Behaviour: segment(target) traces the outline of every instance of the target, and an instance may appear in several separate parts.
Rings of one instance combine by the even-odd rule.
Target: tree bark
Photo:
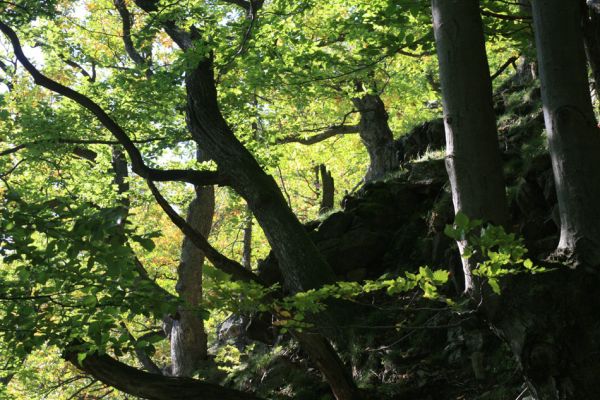
[[[246,201],[263,230],[278,260],[286,289],[292,293],[313,289],[335,280],[334,273],[309,237],[306,231],[288,206],[274,179],[265,173],[253,157],[234,135],[221,113],[218,105],[212,60],[208,58],[199,62],[198,66],[186,75],[186,84],[188,100],[188,123],[194,138],[202,149],[227,173],[231,185]],[[329,382],[334,392],[343,395],[356,392],[356,386],[349,374],[344,374],[345,380]],[[316,349],[307,349],[310,355],[319,354],[320,349],[328,352],[327,357],[339,359],[332,347]],[[331,312],[327,312],[317,317],[325,326],[335,326]],[[358,397],[337,397],[338,400],[352,400]],[[331,371],[322,371],[326,378]]]
[[[205,331],[203,318],[197,309],[201,306],[202,296],[202,274],[205,257],[204,253],[192,243],[190,239],[186,237],[183,241],[176,290],[181,299],[185,302],[185,306],[179,309],[176,318],[173,318],[170,334],[171,354],[171,373],[176,376],[191,376],[203,360],[207,359],[207,336]],[[189,206],[187,217],[187,223],[206,238],[211,230],[215,206],[214,187],[209,185],[204,187],[196,187],[196,196]],[[198,156],[199,161],[204,161],[203,157]]]
[[[532,5],[542,92],[543,107],[561,220],[561,231],[557,254],[561,259],[570,261],[574,267],[581,264],[597,267],[600,263],[600,209],[596,206],[600,196],[600,165],[597,158],[600,153],[600,134],[594,114],[590,96],[580,19],[583,5],[579,2],[567,2],[560,0],[534,0]]]
[[[231,185],[247,202],[254,215],[263,228],[268,240],[278,259],[287,289],[293,293],[319,287],[324,284],[334,281],[334,273],[309,237],[305,230],[288,206],[274,179],[265,173],[253,157],[235,136],[221,114],[217,101],[217,97],[212,60],[206,59],[201,61],[196,69],[187,75],[186,80],[188,99],[188,121],[192,133],[199,146],[210,156],[229,177]]]
[[[317,365],[318,369],[322,372],[330,386],[337,400],[350,399],[358,400],[362,399],[362,395],[354,383],[348,369],[337,355],[330,343],[321,334],[313,334],[305,332],[294,332],[293,335],[297,339],[301,346],[308,354],[310,359]]]
[[[379,95],[375,94],[367,94],[352,99],[354,105],[360,113],[359,132],[361,139],[367,150],[370,159],[370,163],[365,178],[365,182],[382,178],[388,173],[397,169],[399,165],[397,153],[394,144],[393,134],[388,123],[388,115],[383,102]]]
[[[600,91],[600,11],[595,7],[591,7],[582,13],[582,22],[586,55],[591,69],[594,80],[594,89],[597,102]]]
[[[320,176],[322,192],[322,195],[319,212],[321,214],[331,211],[334,207],[334,199],[335,191],[334,180],[332,176],[330,170],[329,172],[324,164],[320,164],[318,167],[318,176]]]
[[[503,175],[493,107],[491,81],[485,48],[483,28],[479,8],[479,0],[432,0],[433,23],[438,57],[443,98],[444,118],[446,137],[446,167],[450,180],[455,213],[462,212],[472,219],[481,219],[499,225],[504,225],[508,218]],[[465,291],[475,290],[471,272],[473,259],[462,259],[465,278]],[[458,242],[461,253],[466,243]]]
[[[189,238],[185,237],[183,241],[176,288],[179,298],[183,300],[185,304],[174,317],[168,316],[165,325],[168,329],[166,333],[170,339],[171,359],[171,365],[164,369],[174,376],[192,376],[201,362],[207,358],[207,338],[202,317],[197,311],[202,299],[202,273],[205,255]],[[214,212],[214,186],[195,186],[196,197],[188,207],[187,223],[204,237],[208,237],[211,229]],[[142,56],[135,47],[132,38],[133,15],[129,12],[125,0],[112,0],[122,19],[123,42],[126,52],[130,58],[138,67],[146,69],[146,79],[151,79],[153,74],[150,68],[152,64],[151,58]],[[197,158],[200,162],[210,160],[197,150]],[[118,163],[112,161],[117,173],[117,167],[123,169],[122,162]],[[120,190],[123,182],[117,181]],[[127,165],[125,160],[125,177]],[[121,157],[124,161],[124,156],[121,151]]]
[[[205,400],[260,400],[259,398],[251,394],[184,377],[171,377],[153,374],[136,369],[118,361],[107,355],[90,354],[79,364],[76,352],[67,352],[63,356],[74,365],[104,383],[126,393],[146,399],[153,400],[188,400],[192,399]]]
[[[242,264],[247,270],[252,270],[252,247],[253,225],[253,216],[251,210],[246,206],[246,213],[243,230],[243,243],[242,260]]]
[[[528,276],[515,277],[510,280],[496,310],[488,310],[488,318],[496,330],[509,344],[522,368],[533,398],[543,400],[600,399],[600,386],[596,383],[600,371],[600,344],[598,339],[600,332],[597,315],[600,296],[600,284],[596,268],[600,261],[600,212],[594,207],[600,194],[600,171],[596,159],[600,151],[600,133],[596,125],[588,85],[581,22],[583,2],[569,2],[561,0],[533,0],[532,5],[544,112],[561,220],[561,231],[557,254],[560,261],[578,268],[570,269],[558,264],[555,272],[534,277]]]
[[[600,281],[597,274],[582,270],[572,270],[557,264],[555,271],[533,276],[525,274],[509,279],[494,311],[484,303],[486,311],[486,321],[490,322],[494,331],[507,342],[520,366],[532,397],[537,400],[567,400],[596,399],[600,398],[600,387],[597,382],[600,371],[600,344],[598,340],[600,336],[600,326],[598,322],[597,311],[600,306]]]

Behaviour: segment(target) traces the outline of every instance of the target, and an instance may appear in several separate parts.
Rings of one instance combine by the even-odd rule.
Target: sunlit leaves
[[[540,266],[535,266],[531,260],[525,257],[527,250],[523,243],[523,239],[518,237],[513,233],[506,232],[502,226],[486,225],[480,220],[470,220],[464,213],[458,212],[455,218],[454,224],[446,226],[444,233],[455,240],[465,242],[461,257],[478,261],[472,272],[473,275],[485,278],[493,292],[497,294],[501,294],[500,278],[509,275],[524,273],[536,274],[549,271],[548,269]]]
[[[23,356],[33,348],[46,344],[66,345],[75,338],[87,338],[96,349],[117,348],[128,345],[129,338],[113,334],[120,326],[123,315],[146,315],[161,316],[176,306],[143,280],[134,268],[132,250],[127,246],[126,237],[132,233],[120,225],[121,208],[99,209],[87,204],[77,204],[68,198],[57,198],[45,203],[26,203],[14,195],[5,201],[0,220],[1,243],[0,256],[2,264],[0,309],[4,316],[2,323],[2,339],[7,343],[12,343],[18,356]],[[132,234],[137,242],[150,240],[143,236]]]

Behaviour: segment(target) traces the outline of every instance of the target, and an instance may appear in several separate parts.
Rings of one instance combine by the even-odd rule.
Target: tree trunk
[[[379,95],[373,94],[367,94],[352,99],[354,105],[360,113],[359,134],[369,154],[370,162],[365,178],[365,182],[380,179],[388,173],[397,169],[399,165],[397,153],[394,145],[393,134],[388,124],[388,115],[383,102]]]
[[[336,353],[329,342],[321,334],[313,334],[305,332],[293,332],[293,336],[297,339],[303,349],[308,353],[310,359],[317,365],[318,369],[322,372],[330,386],[337,400],[350,399],[360,400],[362,397],[359,390],[353,382],[353,379],[348,370]]]
[[[489,303],[486,307],[486,320],[490,322],[494,331],[509,345],[522,369],[532,397],[536,400],[565,400],[600,399],[600,386],[597,381],[600,374],[600,325],[598,321],[598,309],[600,305],[600,280],[597,274],[582,270],[572,270],[558,265],[556,271],[533,276],[525,274],[509,279],[495,310],[490,310]]]
[[[562,259],[570,261],[574,265],[598,266],[600,262],[600,208],[596,206],[600,195],[600,165],[597,160],[600,153],[600,133],[593,111],[588,84],[585,55],[580,24],[582,3],[557,0],[535,0],[532,5],[542,92],[543,107],[561,220],[561,232],[557,253]]]
[[[319,212],[321,214],[331,211],[334,207],[334,199],[335,191],[334,180],[332,176],[330,170],[329,172],[324,164],[320,164],[318,167],[318,173],[317,177],[320,176],[322,192],[322,195]]]
[[[514,277],[500,299],[502,303],[488,316],[495,329],[510,345],[526,376],[532,397],[542,400],[600,399],[600,387],[597,382],[600,371],[600,325],[597,317],[600,295],[600,283],[596,269],[600,261],[600,212],[595,205],[600,193],[600,173],[596,157],[600,152],[600,133],[596,125],[588,85],[582,34],[580,22],[583,3],[560,0],[532,0],[532,12],[534,20],[543,105],[561,219],[561,234],[557,254],[559,259],[577,268],[570,269],[558,264],[557,271],[534,277],[528,276]]]
[[[462,212],[472,219],[480,219],[500,225],[506,224],[508,215],[505,197],[505,190],[492,99],[492,87],[485,49],[483,29],[479,8],[479,0],[432,0],[432,9],[434,30],[440,69],[440,78],[443,96],[444,120],[446,136],[446,167],[450,180],[455,213]],[[471,261],[463,259],[466,292],[475,289],[471,273]],[[458,242],[461,253],[466,243]]]
[[[194,138],[198,144],[217,164],[222,172],[227,174],[232,186],[246,201],[263,230],[278,260],[285,286],[289,292],[294,293],[319,287],[335,280],[334,273],[309,237],[306,231],[288,206],[274,179],[265,173],[253,157],[234,135],[221,113],[218,104],[212,59],[201,60],[196,68],[185,76],[188,100],[188,123]],[[328,381],[335,393],[356,393],[355,385],[349,374],[342,374],[346,378],[342,381]],[[317,317],[326,326],[335,326],[331,311]],[[333,348],[323,348],[328,352],[327,357],[339,358]],[[338,400],[352,400],[357,398],[352,395],[348,397],[338,397]],[[306,349],[311,354],[318,354],[319,349]],[[326,378],[331,372],[322,370]]]
[[[587,57],[594,79],[594,89],[596,100],[597,102],[600,95],[600,17],[599,10],[595,7],[591,7],[582,13],[582,23],[584,35],[585,48]]]
[[[252,247],[253,225],[253,216],[251,210],[246,206],[246,215],[244,223],[243,234],[243,245],[242,260],[242,264],[247,270],[252,270]]]
[[[229,178],[232,187],[245,199],[256,218],[264,230],[268,240],[279,261],[286,287],[292,293],[312,289],[334,281],[334,275],[332,270],[311,240],[305,230],[288,206],[274,179],[265,173],[253,157],[237,139],[224,119],[218,106],[212,61],[207,59],[200,62],[197,68],[187,75],[186,82],[188,97],[188,120],[191,131],[200,148],[206,152]]]
[[[192,376],[201,362],[207,358],[207,337],[204,327],[204,321],[197,308],[201,306],[202,294],[202,274],[205,257],[204,253],[193,244],[187,236],[183,241],[176,290],[180,297],[185,303],[185,308],[179,308],[177,316],[173,319],[170,333],[171,347],[171,373],[176,376]],[[214,188],[210,186],[196,188],[196,198],[189,204],[187,219],[188,224],[205,237],[209,235],[212,225],[215,205]],[[206,161],[205,157],[198,156],[198,161]]]

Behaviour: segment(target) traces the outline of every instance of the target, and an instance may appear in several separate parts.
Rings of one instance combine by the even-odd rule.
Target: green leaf
[[[461,230],[465,230],[469,228],[469,218],[464,213],[460,212],[458,212],[455,217],[455,219],[454,224],[455,224],[457,228],[461,228]]]
[[[451,225],[446,225],[444,229],[444,234],[449,237],[455,240],[459,240],[460,239],[460,235],[458,231]]]
[[[77,357],[77,361],[80,366],[82,366],[82,362],[84,361],[87,356],[87,353],[78,353]]]
[[[488,281],[488,283],[492,290],[495,294],[500,295],[501,293],[501,291],[498,280],[493,278],[489,278]]]
[[[435,284],[440,285],[444,284],[448,281],[449,277],[449,272],[445,270],[437,270],[433,272],[433,275],[432,280],[433,280]]]
[[[144,237],[136,235],[132,236],[132,239],[139,244],[146,250],[150,252],[150,251],[154,250],[155,246],[155,244],[152,239],[145,237]]]
[[[95,295],[90,294],[85,296],[81,299],[81,303],[85,306],[87,307],[91,307],[96,306],[97,302],[97,299]]]

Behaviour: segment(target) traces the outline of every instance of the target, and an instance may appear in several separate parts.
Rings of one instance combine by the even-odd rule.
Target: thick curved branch
[[[492,75],[491,74],[491,78],[492,82],[494,80],[499,76],[511,65],[516,68],[515,62],[516,63],[518,59],[518,57],[516,56],[512,56]]]
[[[218,252],[215,248],[211,246],[205,238],[185,221],[171,206],[163,196],[153,182],[148,180],[147,183],[157,202],[175,225],[189,238],[194,245],[204,252],[207,259],[217,268],[230,275],[235,279],[248,282],[251,281],[264,285],[264,283],[254,274],[235,261],[228,258]]]
[[[254,395],[189,378],[169,377],[142,371],[125,364],[107,355],[90,354],[79,364],[78,359],[78,352],[68,350],[62,355],[65,359],[81,370],[89,374],[98,380],[106,384],[131,395],[152,400],[186,400],[190,399],[207,400],[261,400]]]
[[[122,19],[123,40],[126,52],[136,65],[145,65],[147,61],[136,49],[133,43],[131,36],[131,31],[133,20],[132,16],[128,9],[124,0],[114,0],[113,2]]]
[[[312,136],[307,137],[297,136],[292,136],[281,138],[276,141],[277,144],[294,143],[299,143],[305,145],[311,145],[320,142],[337,135],[354,134],[359,133],[359,129],[358,125],[339,125],[337,126],[332,126],[326,129],[320,133]]]
[[[487,10],[481,9],[481,15],[496,18],[504,20],[517,21],[531,21],[532,17],[531,16],[523,15],[514,15],[502,14],[494,12]]]
[[[96,76],[95,68],[93,64],[92,67],[92,73],[89,73],[83,66],[76,62],[65,58],[66,57],[59,56],[66,64],[80,71],[81,74],[87,79],[91,82],[95,82]]]
[[[113,135],[123,147],[131,159],[132,170],[142,178],[158,181],[182,181],[201,186],[217,184],[225,184],[222,174],[209,171],[179,170],[161,170],[148,167],[144,162],[139,150],[120,125],[115,121],[96,103],[90,98],[43,75],[28,59],[23,52],[18,36],[9,26],[0,21],[0,29],[10,40],[16,57],[33,78],[35,83],[74,101],[91,112]]]
[[[58,139],[40,140],[31,142],[23,143],[8,149],[0,151],[0,157],[12,154],[29,147],[45,144],[59,143],[60,144],[90,144],[113,145],[117,145],[121,142],[108,140],[81,139],[66,139],[56,138]],[[131,142],[138,143],[149,143],[164,140],[167,138],[152,138],[148,139],[138,140],[134,140]]]
[[[168,20],[166,21],[162,21],[161,23],[166,32],[173,40],[182,50],[187,50],[191,48],[193,43],[191,34],[181,29],[176,25],[174,21]],[[158,3],[160,3],[156,0],[135,0],[135,4],[143,10],[148,13],[159,12]]]

